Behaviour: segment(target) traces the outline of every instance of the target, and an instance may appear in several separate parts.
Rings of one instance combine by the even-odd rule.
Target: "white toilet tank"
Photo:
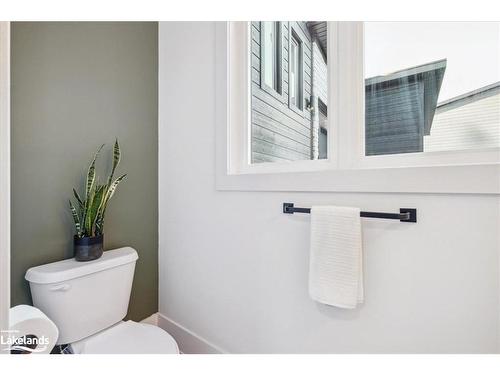
[[[96,260],[87,262],[76,262],[74,258],[30,268],[24,277],[29,281],[34,306],[40,309],[55,323],[59,330],[59,338],[56,344],[65,344],[72,343],[92,335],[122,320],[127,313],[136,261],[138,257],[137,253],[132,247],[126,247],[113,250],[105,251],[102,257]]]

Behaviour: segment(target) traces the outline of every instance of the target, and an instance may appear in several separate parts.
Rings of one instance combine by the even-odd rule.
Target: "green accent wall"
[[[12,217],[11,284],[11,305],[31,304],[29,285],[24,279],[25,271],[30,267],[73,257],[72,241],[73,229],[67,200],[72,197],[72,187],[83,190],[83,179],[92,156],[100,144],[106,143],[98,168],[98,174],[103,180],[109,171],[111,162],[111,148],[116,136],[119,140],[122,151],[122,160],[117,174],[127,173],[128,177],[118,188],[109,205],[105,225],[105,250],[130,245],[138,251],[139,257],[136,268],[128,318],[138,320],[158,311],[158,64],[158,25],[152,22],[13,22],[11,28]]]

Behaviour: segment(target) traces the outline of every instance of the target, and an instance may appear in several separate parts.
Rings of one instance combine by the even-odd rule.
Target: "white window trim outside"
[[[297,61],[295,62],[297,71],[296,77],[294,77],[298,84],[297,92],[295,94],[297,103],[292,103],[290,95],[288,99],[288,107],[300,116],[304,116],[307,111],[304,98],[304,81],[305,77],[304,68],[304,44],[303,37],[299,35],[300,31],[295,29],[295,28],[290,21],[288,34],[289,36],[288,50],[289,56],[289,64],[291,65],[293,57],[291,55],[292,44],[294,39],[296,40],[297,50]],[[291,79],[292,75],[292,70],[290,65],[288,74],[289,78],[289,94],[292,89]]]
[[[264,74],[261,74],[260,81],[260,88],[281,102],[285,103],[285,98],[283,90],[284,80],[283,81],[284,73],[284,69],[282,61],[276,61],[273,65],[273,74],[276,86],[276,88],[267,84],[264,79]],[[277,59],[276,52],[280,59],[283,53],[284,35],[283,36],[284,31],[283,22],[273,21],[274,32],[278,35],[275,35],[275,40],[277,51],[273,51],[273,59]],[[260,65],[261,73],[266,69],[263,57],[265,53],[263,52],[264,48],[264,45],[262,37],[262,31],[263,23],[259,21],[259,26],[261,30],[260,51],[261,56]],[[251,65],[251,60],[247,62]],[[251,36],[249,34],[249,41]]]
[[[248,104],[250,99],[249,31],[247,22],[219,22],[216,27],[216,186],[218,190],[265,191],[397,192],[416,193],[459,193],[500,194],[500,166],[498,162],[499,149],[485,150],[391,155],[364,157],[364,117],[363,26],[362,22],[328,22],[328,81],[329,87],[328,108],[343,110],[329,110],[328,159],[285,162],[250,164],[250,112]]]
[[[10,65],[10,27],[9,22],[0,22],[0,330],[7,330],[9,325],[8,318],[10,303]],[[8,351],[4,351],[0,349],[0,353],[8,353]]]

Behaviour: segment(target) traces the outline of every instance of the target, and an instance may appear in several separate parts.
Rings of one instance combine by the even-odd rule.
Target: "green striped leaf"
[[[116,169],[120,162],[121,158],[121,153],[118,141],[119,140],[115,139],[115,143],[113,149],[113,161],[111,173],[108,179],[108,187],[109,187],[113,178]]]
[[[82,210],[85,206],[84,202],[83,201],[80,197],[79,195],[73,187],[73,192],[76,199],[79,205],[80,210]]]
[[[119,177],[109,186],[107,194],[106,203],[113,196],[115,192],[117,187],[122,180],[128,175],[126,174],[123,175]]]
[[[78,237],[81,237],[81,226],[80,219],[76,210],[71,201],[70,199],[69,202],[69,203],[72,215],[74,221],[75,227],[77,234]]]
[[[96,189],[92,205],[91,205],[89,213],[91,223],[91,231],[95,236],[96,228],[96,224],[98,219],[100,215],[100,212],[103,206],[104,199],[105,197],[106,185],[99,185]]]
[[[84,234],[87,236],[91,237],[93,230],[92,232],[93,219],[91,215],[91,209],[94,201],[95,193],[96,193],[95,188],[92,188],[89,193],[89,195],[86,202],[85,212],[84,227]]]
[[[95,165],[97,157],[99,153],[104,146],[104,144],[103,143],[94,155],[93,159],[88,169],[86,183],[86,197],[88,200],[88,196],[92,188],[95,181]]]
[[[114,194],[118,185],[127,175],[125,174],[116,179],[113,183],[109,186],[104,199],[103,207],[101,217],[101,222],[105,221],[104,220],[105,212],[109,201]]]

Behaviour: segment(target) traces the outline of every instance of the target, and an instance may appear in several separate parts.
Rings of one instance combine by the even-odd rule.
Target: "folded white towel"
[[[355,308],[358,303],[362,303],[364,298],[363,285],[362,258],[362,242],[360,209],[351,207],[317,206],[311,208],[311,241],[309,279],[309,293],[312,299],[322,303],[343,308]]]

